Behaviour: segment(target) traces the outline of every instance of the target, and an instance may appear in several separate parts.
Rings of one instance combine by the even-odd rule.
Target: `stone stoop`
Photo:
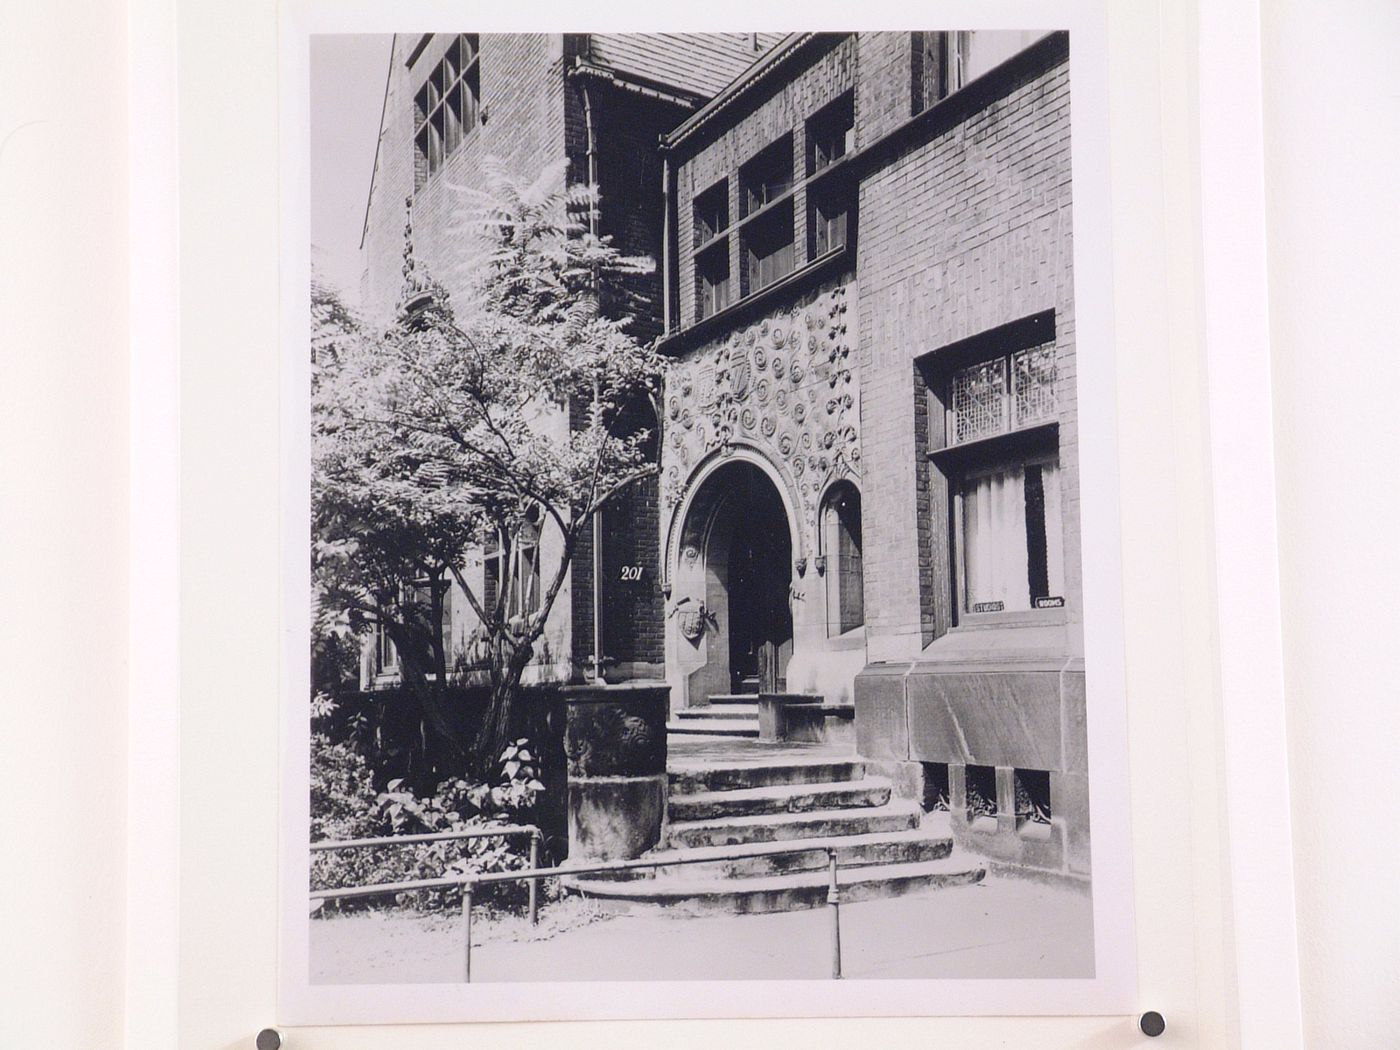
[[[926,818],[917,803],[894,797],[889,779],[868,774],[862,761],[803,759],[744,765],[693,765],[669,771],[668,821],[660,844],[645,859],[685,861],[647,870],[578,877],[567,880],[570,886],[588,897],[622,908],[657,909],[678,916],[718,913],[740,914],[796,910],[824,906],[829,885],[828,849],[835,850],[843,902],[881,899],[981,881],[986,869],[955,854],[951,833],[934,818]],[[796,844],[812,847],[799,852],[783,852]]]
[[[718,694],[710,697],[707,703],[680,710],[667,725],[668,733],[746,738],[758,738],[760,731],[759,712],[757,696],[752,694]]]

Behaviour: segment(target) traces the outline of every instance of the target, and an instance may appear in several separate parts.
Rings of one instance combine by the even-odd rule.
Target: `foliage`
[[[455,662],[441,636],[441,604],[450,581],[457,584],[481,624],[476,656],[486,664],[492,688],[490,709],[476,740],[478,767],[504,749],[521,676],[531,662],[584,530],[608,497],[657,470],[649,452],[652,434],[624,423],[639,403],[650,402],[654,419],[661,368],[657,354],[627,334],[627,278],[650,269],[649,261],[624,257],[608,240],[589,231],[597,190],[564,184],[564,165],[553,165],[527,185],[493,163],[485,190],[461,190],[457,220],[461,254],[451,272],[463,290],[451,302],[408,253],[406,297],[396,322],[381,334],[353,316],[324,286],[313,289],[313,570],[327,622],[341,616],[358,634],[381,625],[398,647],[403,675],[438,699]],[[537,566],[541,582],[539,608],[525,611],[510,604],[520,560],[509,556],[518,540],[541,526],[554,532],[553,564]],[[492,602],[466,578],[468,551],[499,548],[504,571]],[[450,720],[430,707],[428,713],[444,731]]]
[[[529,822],[538,795],[545,789],[531,760],[530,742],[522,738],[503,752],[500,779],[494,786],[457,779],[442,782],[433,794],[420,798],[395,779],[384,792],[374,792],[369,769],[362,755],[348,742],[333,743],[322,733],[312,737],[311,841],[338,840],[460,831]],[[312,853],[312,889],[344,887],[521,869],[528,865],[528,840],[522,837],[429,842]],[[429,911],[458,907],[461,897],[460,889],[418,891],[396,895],[394,904]],[[482,903],[516,907],[528,899],[527,883],[497,883],[480,894]],[[331,902],[331,910],[383,907],[384,898]]]

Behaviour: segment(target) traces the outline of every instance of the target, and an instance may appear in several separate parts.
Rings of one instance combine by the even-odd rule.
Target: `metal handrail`
[[[454,876],[311,892],[311,899],[332,900],[429,889],[461,887],[463,894],[462,909],[464,925],[464,981],[471,982],[471,926],[474,891],[477,886],[499,883],[529,880],[533,909],[534,891],[540,879],[568,875],[584,875],[664,867],[675,865],[719,862],[798,853],[824,852],[828,857],[829,882],[826,902],[831,908],[832,979],[842,978],[840,935],[840,897],[836,846],[796,846],[777,850],[770,849],[703,857],[675,857],[663,859],[616,861],[587,866],[561,866],[471,875]],[[532,922],[537,922],[537,913],[532,912]]]
[[[524,835],[530,836],[529,861],[531,869],[538,868],[543,832],[536,825],[504,825],[496,827],[433,833],[347,840],[312,842],[309,847],[312,852],[320,852],[386,846],[394,846],[428,842],[514,837]],[[374,887],[350,888],[346,891],[312,891],[309,899],[338,899],[372,894],[355,892],[359,889],[372,890],[376,893],[405,892],[417,889],[446,888],[462,884],[462,877],[450,877],[432,880],[414,880],[402,883],[380,884]],[[539,912],[538,883],[531,880],[529,887],[529,915],[532,925],[537,925]]]

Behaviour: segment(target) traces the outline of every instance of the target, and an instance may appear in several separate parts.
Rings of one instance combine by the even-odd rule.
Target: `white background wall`
[[[123,10],[114,0],[60,0],[0,6],[0,594],[4,599],[0,835],[0,1034],[6,1046],[119,1047],[123,1006],[125,778],[125,280]],[[1305,1019],[1311,1048],[1393,1047],[1400,1022],[1400,970],[1395,803],[1400,794],[1400,679],[1389,665],[1400,623],[1395,404],[1400,387],[1400,340],[1393,316],[1400,286],[1400,8],[1388,0],[1328,5],[1312,0],[1272,0],[1263,11],[1274,366],[1292,789]],[[244,1004],[264,1003],[271,955],[256,936],[228,943],[229,926],[185,929],[188,967],[205,951],[217,969],[186,985],[186,1032],[229,1032],[185,1046],[242,1045],[255,1020]],[[187,770],[187,851],[265,829],[222,825],[217,794],[198,785],[237,782],[272,757],[231,753],[198,736],[185,742],[216,765]],[[786,1036],[817,1046],[870,1038],[868,1024],[787,1025]],[[246,458],[206,445],[193,449],[227,493],[246,483]],[[198,574],[248,537],[208,533],[186,556],[186,572]],[[195,637],[216,666],[248,625],[230,621]],[[209,361],[188,390],[214,402],[221,382],[235,380],[233,365]],[[195,236],[218,232],[216,198],[193,187],[190,201],[212,209],[184,216]],[[689,1025],[671,1029],[672,1045],[730,1040],[733,1027]],[[267,680],[221,685],[229,726],[242,725],[238,701]],[[201,886],[211,907],[237,898],[245,871]],[[207,106],[209,115],[250,130],[257,123],[194,91],[182,104]],[[245,291],[210,274],[192,293],[208,303]],[[219,346],[232,353],[238,337],[271,338],[267,325],[245,320]],[[567,1035],[578,1045],[624,1045],[593,1025]],[[927,1038],[914,1024],[883,1025],[891,1044]],[[273,717],[260,709],[247,740],[272,736]],[[226,48],[222,77],[241,77],[238,48]],[[632,1026],[631,1042],[657,1046],[654,1026]],[[266,218],[238,235],[262,243],[272,234]],[[215,154],[194,165],[196,174],[242,158]],[[1122,1045],[1112,1026],[1080,1045]],[[249,31],[265,44],[274,30],[266,17]],[[974,1025],[984,1045],[1013,1045]],[[342,1045],[370,1045],[368,1031]]]
[[[1312,1050],[1353,1050],[1400,1046],[1400,666],[1400,286],[1400,5],[1392,0],[1267,0],[1262,4],[1272,351],[1295,868],[1305,1029]]]
[[[125,14],[119,5],[83,0],[47,0],[43,3],[0,3],[0,967],[0,1045],[97,1049],[120,1046],[123,992],[125,819],[126,497],[126,167]]]

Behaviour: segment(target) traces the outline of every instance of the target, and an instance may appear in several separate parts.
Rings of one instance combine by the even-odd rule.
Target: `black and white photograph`
[[[287,890],[310,987],[719,982],[761,999],[774,982],[1033,982],[1068,1011],[1103,972],[1102,946],[1131,959],[1129,922],[1104,921],[1091,763],[1081,491],[1070,31],[999,29],[780,33],[312,33],[308,35],[309,299],[306,303],[310,577],[305,693],[287,699],[305,741],[306,855]],[[1108,663],[1099,711],[1122,703]]]
[[[443,0],[47,0],[0,5],[0,572],[4,732],[0,734],[0,1050],[428,1050],[546,1046],[582,1050],[1147,1050],[1376,1050],[1400,1045],[1400,846],[1386,804],[1400,795],[1400,707],[1387,654],[1400,618],[1400,488],[1386,474],[1400,370],[1388,304],[1400,273],[1400,5],[1391,0],[866,0],[470,4]]]

